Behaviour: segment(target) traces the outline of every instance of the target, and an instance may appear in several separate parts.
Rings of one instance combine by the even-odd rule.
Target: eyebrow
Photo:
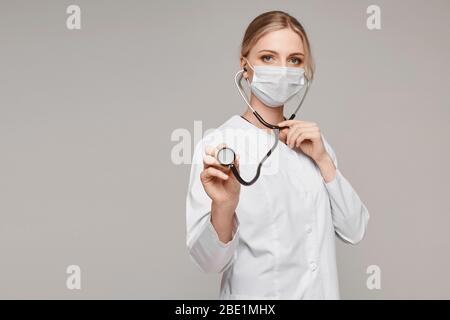
[[[279,54],[276,51],[264,49],[259,51],[258,52],[258,53],[263,52],[270,52],[274,54]],[[300,55],[304,56],[304,53],[298,52],[290,54],[290,56],[293,55]]]

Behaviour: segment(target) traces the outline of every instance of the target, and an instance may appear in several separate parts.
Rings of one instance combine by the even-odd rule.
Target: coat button
[[[314,262],[310,262],[310,267],[312,271],[315,271],[317,268],[317,264]]]
[[[311,225],[307,225],[306,230],[306,231],[309,235],[312,231],[312,229]]]

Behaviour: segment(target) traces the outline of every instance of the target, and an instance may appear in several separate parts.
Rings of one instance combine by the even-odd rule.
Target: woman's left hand
[[[288,128],[280,130],[279,139],[291,148],[297,151],[301,151],[313,159],[317,163],[326,158],[328,155],[321,137],[320,129],[317,123],[298,120],[286,120],[279,123],[278,126],[288,126]]]

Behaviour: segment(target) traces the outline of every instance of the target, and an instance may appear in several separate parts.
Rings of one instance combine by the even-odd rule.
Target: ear
[[[243,75],[244,78],[247,79],[248,79],[249,75],[248,74],[248,67],[245,59],[242,55],[240,58],[240,65],[241,69],[243,69],[244,70]]]

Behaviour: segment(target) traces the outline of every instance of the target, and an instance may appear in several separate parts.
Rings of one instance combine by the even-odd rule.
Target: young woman
[[[240,74],[250,87],[251,95],[247,110],[241,115],[234,115],[197,145],[194,154],[187,197],[187,244],[191,259],[205,272],[223,272],[219,299],[339,299],[339,294],[335,250],[335,234],[348,243],[357,244],[364,236],[369,218],[368,210],[338,168],[335,153],[321,133],[317,123],[301,120],[286,120],[283,113],[284,103],[301,91],[312,80],[314,68],[308,38],[302,25],[293,17],[282,11],[271,11],[256,17],[247,28],[241,45]],[[235,174],[218,160],[217,154],[224,146],[231,147],[239,154],[233,163],[239,175]],[[247,181],[253,177],[259,162],[269,148],[262,141],[279,142],[261,168],[261,174],[254,184],[241,186],[239,176]],[[258,148],[241,148],[242,140],[249,137],[258,138],[250,145]]]

